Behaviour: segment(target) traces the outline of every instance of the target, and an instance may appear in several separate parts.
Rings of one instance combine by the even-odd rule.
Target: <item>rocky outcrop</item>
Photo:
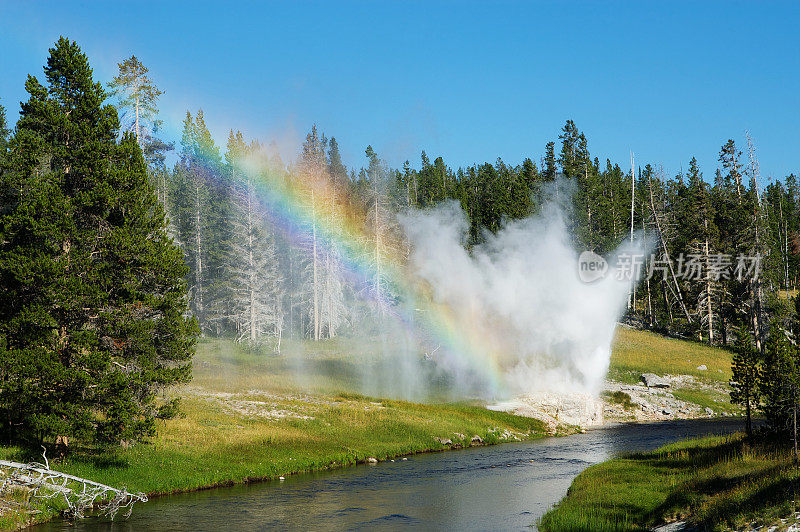
[[[640,381],[644,383],[648,388],[670,388],[670,383],[666,380],[653,373],[645,373],[640,376]]]
[[[535,392],[510,401],[487,406],[488,409],[508,412],[518,415],[539,419],[547,424],[551,432],[555,433],[563,426],[573,426],[585,427],[603,425],[603,404],[601,400],[593,395],[584,393],[564,394],[552,392]]]
[[[609,421],[658,421],[670,419],[687,419],[730,415],[729,410],[732,406],[720,400],[718,409],[704,406],[679,399],[676,395],[680,396],[679,392],[685,390],[701,391],[709,398],[726,396],[728,392],[727,383],[710,383],[689,375],[666,375],[661,378],[670,385],[670,389],[662,388],[648,387],[643,384],[628,384],[612,381],[606,381],[604,396],[606,400],[604,406],[604,418]],[[613,397],[621,393],[623,397],[628,396],[629,400],[623,403]]]
[[[600,425],[606,422],[638,422],[661,421],[672,419],[687,419],[729,415],[735,410],[724,398],[729,392],[727,383],[707,381],[691,375],[657,375],[649,373],[641,375],[642,384],[629,384],[607,380],[601,398],[582,393],[562,394],[547,392],[532,393],[507,402],[487,406],[488,409],[504,411],[541,420],[546,423],[551,433],[563,432],[578,427],[584,428]],[[700,391],[720,407],[709,407],[679,399],[683,391]],[[453,437],[456,446],[459,442],[470,443],[463,434]]]

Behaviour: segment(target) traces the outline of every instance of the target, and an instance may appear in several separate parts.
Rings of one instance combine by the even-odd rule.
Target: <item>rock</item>
[[[649,388],[669,388],[671,384],[664,379],[654,374],[650,373],[645,373],[640,376],[640,380]]]
[[[653,529],[652,528],[653,532],[682,532],[690,530],[693,530],[686,521],[676,521],[674,522],[662,525]]]
[[[285,477],[284,476],[280,476],[279,479],[280,481],[284,481],[285,479]]]
[[[704,410],[707,415],[711,416],[714,414],[714,410],[709,407],[705,407],[705,409]]]
[[[553,433],[558,432],[560,425],[575,425],[585,427],[603,424],[603,416],[604,402],[596,395],[579,392],[567,393],[563,392],[559,393],[539,391],[530,393],[512,400],[486,406],[491,410],[510,412],[517,415],[539,419],[546,423],[549,432]]]
[[[404,457],[403,456],[402,461],[407,461],[407,459],[408,458]]]
[[[439,443],[443,445],[452,445],[452,440],[448,438],[443,438],[435,437],[435,440]]]
[[[671,416],[672,415],[672,411],[666,408],[665,408],[663,409],[662,410],[662,414],[663,414],[667,416]]]
[[[378,462],[378,460],[376,458],[372,457],[368,457],[365,461],[369,464],[377,464]]]
[[[698,365],[696,369],[702,371],[706,371],[708,369],[706,365],[705,364],[701,364],[699,367]]]
[[[465,440],[466,438],[467,437],[463,434],[459,433],[454,433],[454,435],[457,439],[461,440]]]
[[[476,435],[474,435],[471,439],[471,444],[482,444],[483,442],[482,438],[480,436]]]

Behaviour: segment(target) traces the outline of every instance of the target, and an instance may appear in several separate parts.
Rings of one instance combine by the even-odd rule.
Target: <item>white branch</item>
[[[10,490],[20,487],[30,489],[34,497],[50,499],[63,495],[67,505],[67,513],[78,518],[83,517],[86,512],[95,508],[112,519],[119,510],[126,509],[125,517],[129,516],[134,503],[148,501],[145,493],[130,493],[125,489],[119,489],[96,482],[53,470],[46,465],[34,463],[29,464],[0,460],[0,467],[5,473],[0,488],[0,496]]]

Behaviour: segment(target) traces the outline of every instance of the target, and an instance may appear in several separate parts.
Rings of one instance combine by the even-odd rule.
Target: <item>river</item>
[[[396,460],[326,472],[290,476],[284,481],[272,481],[156,498],[145,504],[137,504],[130,518],[112,521],[93,518],[71,524],[55,521],[36,527],[36,531],[76,530],[83,531],[108,531],[147,530],[170,531],[199,530],[362,530],[393,530],[399,528],[466,530],[531,530],[537,519],[564,496],[574,477],[587,467],[622,452],[648,450],[688,437],[733,432],[743,428],[740,419],[681,421],[605,427],[566,437],[554,437],[531,442],[472,448],[458,451],[424,454]]]

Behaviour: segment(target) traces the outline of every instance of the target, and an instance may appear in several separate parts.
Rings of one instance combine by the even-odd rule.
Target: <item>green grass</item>
[[[18,530],[34,524],[45,522],[60,514],[65,507],[61,499],[42,499],[32,500],[27,492],[20,490],[16,490],[0,499],[0,530]]]
[[[576,478],[564,499],[541,519],[538,527],[543,531],[615,531],[646,530],[661,523],[689,516],[690,521],[702,528],[720,530],[730,527],[742,527],[751,522],[768,525],[796,510],[795,501],[800,493],[800,472],[789,450],[772,442],[750,443],[740,434],[724,437],[710,437],[673,444],[652,452],[628,455],[590,467]]]
[[[740,414],[742,409],[739,405],[732,405],[730,402],[730,396],[728,392],[721,392],[716,390],[706,389],[698,389],[681,388],[672,391],[674,397],[680,400],[698,405],[703,408],[711,408],[715,413],[726,412]]]
[[[150,442],[110,453],[73,452],[67,459],[50,464],[57,469],[111,485],[152,494],[163,494],[355,464],[371,456],[382,459],[405,454],[445,448],[435,438],[448,438],[459,444],[454,434],[479,435],[486,443],[499,443],[497,432],[509,431],[523,438],[537,438],[546,432],[543,423],[535,420],[487,410],[475,404],[437,402],[436,390],[432,394],[432,404],[376,399],[352,391],[369,389],[361,379],[365,369],[378,374],[381,369],[367,345],[342,338],[320,342],[285,342],[282,357],[266,351],[250,351],[226,340],[202,340],[194,361],[194,378],[191,384],[173,392],[183,397],[181,417],[159,424],[157,436]],[[636,381],[641,372],[692,374],[716,384],[730,377],[730,353],[641,331],[618,329],[611,362],[611,376]],[[0,448],[0,457],[21,461],[40,459],[14,447]],[[714,397],[697,392],[693,401],[719,409],[712,404]],[[0,517],[0,529],[16,527],[10,512]],[[706,373],[694,369],[703,362],[710,368]],[[615,397],[624,405],[624,396]]]
[[[724,349],[712,347],[699,343],[669,338],[652,333],[619,327],[613,343],[609,377],[622,382],[635,383],[639,381],[639,375],[643,372],[649,372],[661,375],[667,374],[676,375],[691,375],[710,382],[728,382],[731,377],[731,353]],[[703,364],[708,368],[704,371],[696,368]]]
[[[660,375],[692,375],[698,383],[674,387],[669,390],[677,399],[698,405],[703,408],[708,407],[717,412],[739,413],[742,408],[731,404],[727,386],[732,376],[731,369],[732,353],[725,349],[708,346],[700,343],[669,338],[652,333],[619,327],[614,338],[608,378],[627,384],[638,384],[641,373],[654,373]],[[697,366],[705,364],[707,370],[698,370]]]
[[[603,392],[603,396],[607,398],[611,402],[622,406],[627,409],[633,409],[636,405],[632,401],[631,396],[627,393],[620,391],[615,391],[613,392]]]

